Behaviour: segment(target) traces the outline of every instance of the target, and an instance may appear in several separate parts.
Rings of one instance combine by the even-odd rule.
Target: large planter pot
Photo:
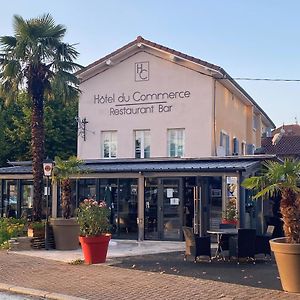
[[[52,225],[55,243],[55,248],[58,250],[74,250],[79,248],[78,236],[79,234],[79,226],[75,218],[67,219],[60,218],[54,219],[54,218],[50,220],[50,224]]]
[[[288,243],[286,238],[275,238],[270,241],[271,248],[274,253],[279,273],[283,289],[288,292],[300,293],[300,244],[296,244]]]
[[[104,263],[106,260],[108,246],[111,236],[110,234],[106,234],[104,235],[88,237],[81,236],[80,235],[79,240],[81,244],[84,257],[85,261],[85,263],[90,264]]]

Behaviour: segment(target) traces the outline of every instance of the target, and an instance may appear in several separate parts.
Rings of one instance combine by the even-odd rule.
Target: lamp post
[[[49,198],[50,194],[49,179],[52,174],[53,166],[53,161],[47,157],[47,158],[48,159],[44,160],[43,165],[44,176],[46,177],[46,186],[44,195],[46,196],[46,213],[45,232],[45,250],[49,250],[49,233],[48,226],[49,208]]]

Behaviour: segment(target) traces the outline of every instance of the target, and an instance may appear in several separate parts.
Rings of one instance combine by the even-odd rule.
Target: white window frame
[[[167,140],[168,150],[167,148],[168,153],[168,157],[180,157],[184,157],[185,151],[185,129],[183,128],[169,128],[167,131]],[[171,156],[171,133],[175,133],[175,142],[174,140],[175,148],[175,155],[173,155]],[[179,147],[183,148],[182,149],[181,152],[183,153],[178,153],[180,152]],[[180,145],[180,140],[181,142],[182,145]],[[180,136],[181,134],[181,138]]]
[[[117,158],[117,131],[115,130],[111,130],[113,131],[101,131],[101,157],[105,159],[108,159]],[[108,137],[108,156],[105,157],[105,141],[107,135]]]
[[[134,130],[134,157],[137,158],[149,158],[151,154],[151,140],[150,129],[147,129],[143,130]],[[140,157],[137,157],[137,148],[136,144],[137,138],[139,138],[141,139],[140,150]],[[149,147],[149,156],[146,155],[147,151],[147,147]],[[141,133],[140,137],[136,136]],[[149,133],[148,137],[145,135]],[[147,140],[148,138],[148,143],[147,145]]]

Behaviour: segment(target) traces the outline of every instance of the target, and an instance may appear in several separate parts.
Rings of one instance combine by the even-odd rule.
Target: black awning
[[[196,159],[173,158],[147,159],[120,159],[102,160],[104,159],[96,160],[85,160],[82,168],[87,174],[104,173],[137,173],[141,172],[145,173],[150,172],[234,172],[239,171],[243,172],[259,166],[262,160],[270,159],[274,159],[274,156],[245,156],[243,157],[230,157],[220,158],[216,157]],[[0,168],[0,175],[3,179],[7,175],[17,175],[32,174],[32,165],[25,165],[21,163],[21,165],[9,167]]]

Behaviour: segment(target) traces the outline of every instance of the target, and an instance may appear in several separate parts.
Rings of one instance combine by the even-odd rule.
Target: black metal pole
[[[49,233],[48,226],[48,215],[49,199],[49,176],[46,176],[46,213],[45,230],[45,250],[49,250],[48,231]]]

